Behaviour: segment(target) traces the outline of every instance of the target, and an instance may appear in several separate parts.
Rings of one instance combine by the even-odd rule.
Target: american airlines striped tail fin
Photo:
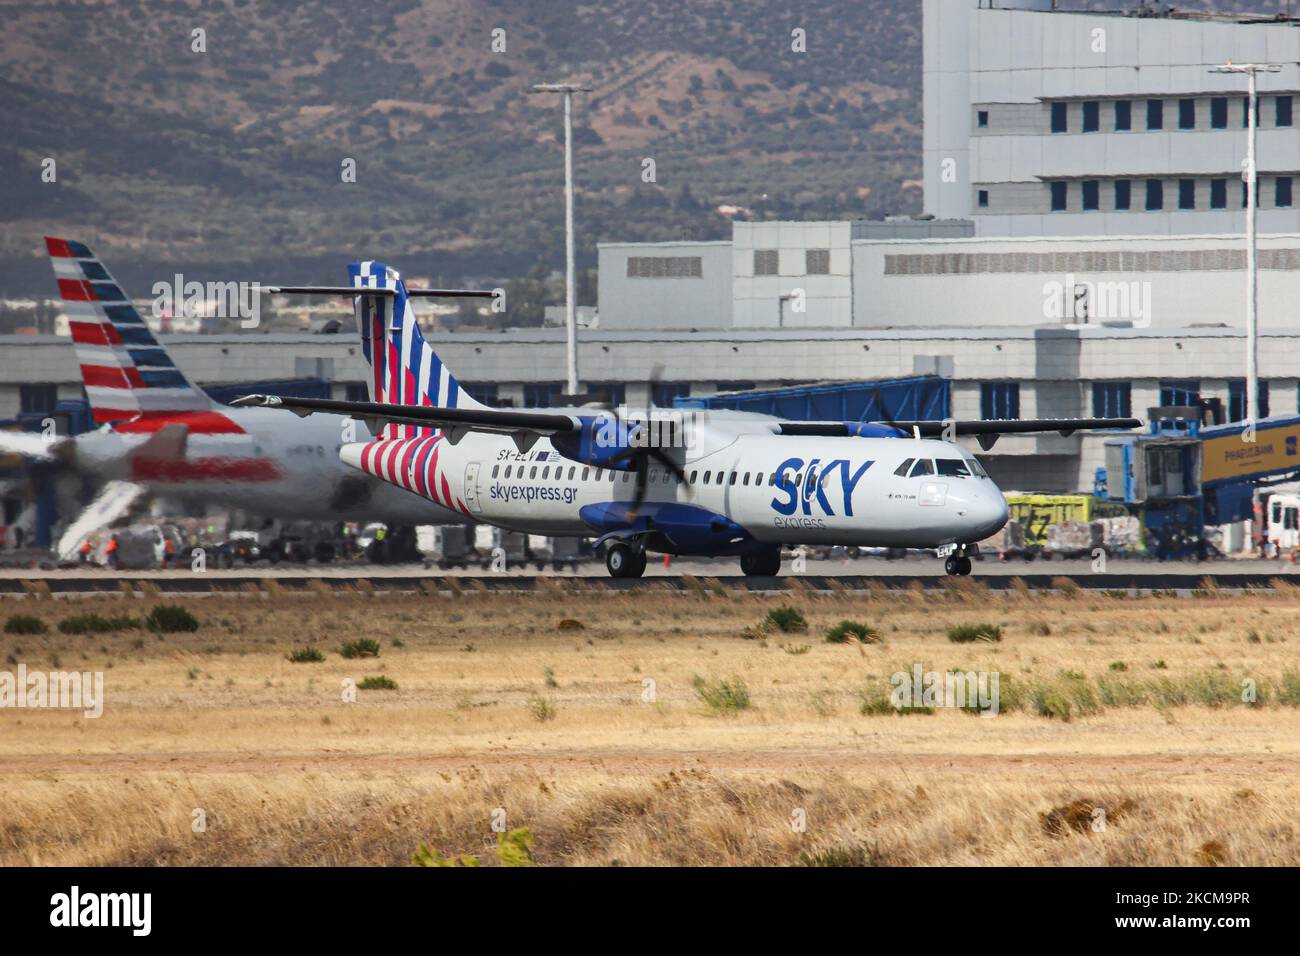
[[[406,288],[399,274],[382,263],[368,261],[349,265],[350,286],[357,289],[392,289],[396,294],[380,296],[359,295],[356,299],[356,316],[365,359],[369,367],[368,390],[372,401],[380,403],[470,409],[486,407],[465,393],[455,377],[424,339],[414,315]],[[380,438],[387,439],[422,437],[436,433],[437,429],[407,424],[387,424]]]
[[[216,403],[184,377],[115,280],[83,242],[46,236],[45,240],[66,313],[88,400],[96,423],[120,422],[143,415],[210,410]]]

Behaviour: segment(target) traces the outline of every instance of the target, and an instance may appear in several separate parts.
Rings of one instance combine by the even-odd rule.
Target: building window
[[[1147,101],[1147,130],[1162,130],[1164,127],[1164,104],[1162,100],[1151,99]]]
[[[758,276],[779,274],[779,250],[761,250],[755,249],[753,255],[754,274]]]
[[[1226,97],[1211,98],[1211,127],[1214,129],[1226,129],[1228,121],[1228,101]]]
[[[1020,418],[1019,382],[987,382],[981,384],[981,419],[986,420],[1013,420]]]
[[[51,414],[56,410],[58,384],[23,384],[19,386],[20,400],[20,412],[25,415],[44,415]]]
[[[1293,198],[1293,178],[1289,176],[1278,176],[1275,182],[1275,206],[1279,208],[1288,208],[1292,206]]]
[[[1217,210],[1226,209],[1227,205],[1227,179],[1216,179],[1211,181],[1211,197],[1210,202],[1211,208]]]
[[[1115,127],[1116,131],[1131,131],[1132,127],[1132,102],[1125,100],[1115,101],[1114,107],[1115,113]]]
[[[989,208],[989,190],[978,190],[978,204],[980,208]]]
[[[524,388],[523,402],[525,407],[532,408],[555,406],[562,392],[562,383],[525,383]]]
[[[626,404],[626,384],[620,383],[594,383],[590,385],[590,389],[601,401],[610,406],[619,407]]]
[[[490,407],[497,407],[499,403],[499,386],[495,383],[460,383],[460,389],[475,400]]]
[[[1114,184],[1114,201],[1115,209],[1119,211],[1126,211],[1131,209],[1131,182],[1127,180],[1117,180]]]
[[[806,275],[828,275],[830,271],[830,251],[825,249],[808,249],[806,253]]]
[[[1082,183],[1082,189],[1083,209],[1086,211],[1095,211],[1099,210],[1099,191],[1100,183],[1096,180],[1087,180]]]
[[[1194,130],[1196,127],[1196,101],[1193,99],[1183,99],[1179,101],[1179,128],[1182,130]]]
[[[365,402],[370,401],[369,390],[367,384],[362,382],[347,382],[345,386],[344,400],[350,402]]]
[[[1083,104],[1083,132],[1087,133],[1100,131],[1100,103],[1097,101],[1085,101]]]
[[[1165,407],[1183,407],[1200,405],[1200,383],[1196,381],[1166,381],[1160,383],[1160,406]]]
[[[1131,392],[1131,382],[1094,382],[1093,387],[1093,416],[1099,418],[1130,418],[1132,413]]]
[[[986,110],[980,110],[977,114],[977,120],[979,128],[987,128],[989,124],[989,112]]]
[[[1163,195],[1163,181],[1156,179],[1150,179],[1146,181],[1146,209],[1149,211],[1158,211],[1162,209],[1164,204]]]
[[[1249,201],[1249,185],[1243,181],[1241,191],[1241,206],[1243,209],[1247,208]],[[1256,208],[1260,207],[1262,194],[1259,188],[1260,182],[1257,178],[1256,185],[1256,194],[1255,198],[1256,204]]]
[[[1242,125],[1244,129],[1249,126],[1251,112],[1250,108],[1249,97],[1242,100],[1243,107],[1242,112]],[[1254,105],[1257,117],[1258,115],[1258,98],[1257,96]]]
[[[702,278],[702,257],[675,257],[655,256],[653,257],[629,257],[627,263],[627,278]]]
[[[1276,97],[1276,102],[1275,125],[1278,127],[1291,127],[1293,124],[1293,97],[1289,95]]]
[[[1052,212],[1066,211],[1068,207],[1068,184],[1064,182],[1054,182],[1050,184],[1051,192],[1051,208]]]
[[[1196,206],[1196,184],[1194,179],[1179,179],[1179,210],[1195,210]]]
[[[1064,133],[1068,132],[1068,104],[1064,102],[1056,102],[1051,104],[1051,133]]]
[[[1244,421],[1246,417],[1245,399],[1246,395],[1246,387],[1244,379],[1229,380],[1229,422],[1236,422]],[[1260,380],[1258,384],[1258,400],[1255,418],[1260,419],[1269,417],[1269,386],[1267,381]]]

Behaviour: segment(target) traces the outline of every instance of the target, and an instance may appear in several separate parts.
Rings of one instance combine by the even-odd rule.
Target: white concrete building
[[[1227,61],[1280,64],[1281,72],[1259,75],[1260,229],[1265,232],[1300,233],[1300,130],[1295,121],[1300,102],[1300,31],[1293,19],[1162,11],[1166,5],[1134,1],[1111,12],[1057,12],[1053,0],[923,0],[924,178],[926,211],[940,217],[973,219],[978,236],[1119,235],[1201,235],[1244,231],[1241,162],[1245,151],[1246,77],[1210,72]]]

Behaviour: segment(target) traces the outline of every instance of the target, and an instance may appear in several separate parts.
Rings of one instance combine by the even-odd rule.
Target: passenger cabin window
[[[910,473],[910,477],[926,476],[934,474],[934,467],[932,462],[928,459],[920,459],[915,464]]]
[[[717,484],[721,485],[723,483],[725,476],[724,472],[720,471],[717,475],[715,480]]]
[[[535,479],[537,475],[537,467],[533,465],[530,470],[529,477]]]
[[[548,466],[543,469],[542,476],[543,481],[549,477],[550,470]]]
[[[911,468],[916,459],[908,458],[895,470],[894,475],[901,477],[907,477],[909,469]]]
[[[706,485],[710,483],[711,471],[705,471],[702,484]]]
[[[493,467],[492,476],[494,479],[498,477],[499,471],[500,466],[498,465]]]
[[[729,485],[731,486],[735,486],[739,477],[739,473],[733,471],[730,476]]]
[[[585,466],[582,471],[582,475],[581,480],[585,482],[588,478],[590,469]]]
[[[965,461],[960,459],[952,460],[942,460],[937,460],[938,475],[945,477],[971,477],[971,472]]]
[[[698,475],[698,471],[692,471],[689,477],[688,484],[692,485],[696,484],[697,479]]]
[[[504,478],[510,478],[512,471],[512,466],[507,466],[505,470]]]

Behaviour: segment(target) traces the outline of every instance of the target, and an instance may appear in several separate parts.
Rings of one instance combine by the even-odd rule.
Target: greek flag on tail
[[[446,408],[486,408],[462,391],[456,379],[423,338],[400,275],[383,264],[369,261],[349,265],[350,286],[357,289],[378,288],[395,289],[394,296],[356,296],[356,317],[364,355],[370,371],[368,387],[372,402]],[[452,493],[449,480],[437,461],[444,434],[429,426],[386,424],[378,438],[362,448],[357,464],[361,469],[453,509],[470,514],[463,501]]]
[[[65,309],[86,392],[96,423],[122,422],[142,416],[153,417],[172,413],[205,412],[215,407],[211,399],[184,377],[115,280],[84,243],[46,236],[46,244]]]

